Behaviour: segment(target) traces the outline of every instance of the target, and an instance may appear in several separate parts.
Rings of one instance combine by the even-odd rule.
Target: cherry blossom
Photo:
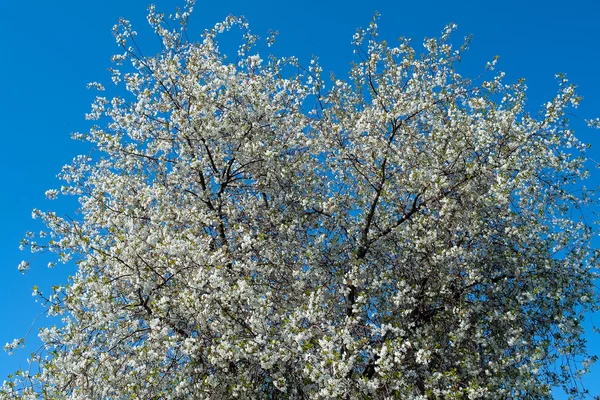
[[[587,175],[585,149],[568,124],[567,111],[579,102],[574,86],[558,75],[558,93],[534,116],[527,111],[525,82],[506,83],[494,59],[480,80],[465,79],[455,68],[467,46],[452,46],[454,24],[445,28],[439,38],[424,40],[424,51],[403,38],[395,47],[378,39],[376,19],[353,37],[356,61],[347,77],[322,78],[323,70],[314,59],[306,68],[297,59],[266,56],[243,18],[230,17],[206,31],[198,42],[187,41],[186,24],[194,5],[192,1],[170,18],[150,8],[148,21],[163,42],[160,54],[144,57],[135,44],[136,31],[123,19],[113,30],[120,53],[113,57],[112,79],[119,95],[110,95],[112,85],[89,84],[101,91],[87,117],[99,125],[74,137],[94,144],[96,151],[63,168],[61,190],[48,190],[47,197],[76,196],[81,204],[75,220],[35,209],[48,230],[24,239],[24,247],[56,254],[56,262],[75,262],[78,273],[49,295],[33,291],[52,315],[61,315],[63,324],[41,330],[44,347],[32,356],[32,370],[19,372],[0,389],[0,398],[105,398],[458,399],[551,398],[550,388],[561,384],[578,392],[577,376],[595,359],[586,353],[582,324],[585,313],[598,307],[594,284],[598,255],[589,242],[595,231],[588,221],[594,196],[580,188]],[[240,30],[243,41],[235,57],[225,58],[218,48],[221,33]],[[23,345],[19,339],[5,347],[10,350]]]

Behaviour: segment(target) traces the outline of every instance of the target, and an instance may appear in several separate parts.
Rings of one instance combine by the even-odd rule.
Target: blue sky
[[[1,0],[0,5],[0,36],[2,45],[0,59],[0,131],[3,143],[1,147],[0,244],[2,257],[0,266],[0,345],[26,334],[41,309],[31,296],[31,288],[35,283],[42,289],[62,282],[75,271],[72,266],[59,266],[50,271],[41,259],[34,262],[29,273],[23,277],[17,270],[17,264],[31,255],[18,250],[19,241],[27,230],[39,230],[40,226],[30,218],[32,208],[57,209],[61,213],[75,216],[75,202],[49,203],[44,197],[45,190],[61,186],[55,176],[73,157],[88,150],[84,144],[70,140],[70,132],[87,130],[90,124],[83,119],[95,94],[84,87],[88,81],[109,82],[110,55],[118,51],[111,35],[111,27],[121,16],[131,20],[150,52],[155,46],[145,22],[147,2],[143,0],[121,0],[85,1],[69,0],[41,1]],[[253,31],[264,36],[269,29],[280,31],[273,53],[280,55],[294,55],[306,64],[313,53],[318,56],[325,71],[334,71],[337,76],[344,76],[352,59],[351,37],[356,28],[367,25],[376,9],[382,14],[379,23],[381,36],[391,42],[401,36],[412,37],[416,45],[426,36],[437,36],[448,22],[459,24],[458,38],[472,33],[475,37],[463,61],[463,71],[474,77],[481,73],[486,62],[496,55],[500,56],[498,69],[506,72],[508,81],[525,78],[529,87],[530,110],[534,111],[556,91],[555,74],[563,71],[578,87],[584,99],[577,113],[583,117],[600,117],[600,3],[590,0],[573,0],[568,2],[513,0],[500,2],[432,0],[425,2],[393,0],[296,2],[223,0],[212,2],[199,0],[192,18],[191,38],[229,14],[246,15]],[[36,327],[27,348],[10,357],[0,352],[0,381],[10,372],[26,365],[25,358],[35,348]],[[600,133],[575,123],[580,138],[597,146],[589,154],[600,162]],[[584,381],[593,394],[600,394],[600,365]],[[158,10],[170,13],[180,1],[157,1]],[[600,352],[600,337],[589,335],[590,346]],[[600,171],[592,171],[591,187],[600,185]],[[37,324],[50,322],[42,318]]]

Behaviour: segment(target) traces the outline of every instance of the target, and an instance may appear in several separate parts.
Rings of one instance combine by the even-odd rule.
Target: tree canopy
[[[586,353],[581,322],[585,313],[596,309],[598,298],[593,286],[599,256],[590,243],[594,230],[587,211],[594,201],[581,182],[587,176],[585,146],[570,129],[566,111],[580,100],[564,76],[558,76],[558,94],[535,116],[526,109],[524,81],[507,85],[491,60],[484,75],[471,81],[456,71],[464,48],[451,45],[452,24],[418,51],[404,38],[394,46],[378,39],[376,19],[353,37],[356,59],[347,78],[325,79],[316,60],[305,65],[293,58],[265,57],[244,19],[231,17],[204,32],[199,42],[187,40],[186,26],[194,1],[169,19],[150,8],[148,20],[163,44],[157,56],[142,55],[129,22],[122,19],[113,31],[122,52],[113,57],[114,96],[98,96],[88,117],[99,122],[90,132],[74,136],[95,145],[95,153],[77,158],[62,170],[63,188],[46,192],[48,196],[73,195],[81,201],[77,219],[34,209],[48,231],[23,240],[32,251],[56,252],[58,262],[76,262],[78,273],[48,296],[38,293],[52,314],[63,316],[63,324],[41,330],[44,347],[32,360],[39,370],[21,371],[0,390],[0,398],[99,398],[464,399],[551,398],[551,387],[561,385],[577,394],[576,375],[595,359]],[[219,49],[219,35],[234,28],[242,33],[242,44],[231,62]]]

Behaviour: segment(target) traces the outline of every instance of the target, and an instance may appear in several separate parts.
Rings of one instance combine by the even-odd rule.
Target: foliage
[[[402,399],[549,398],[553,384],[577,390],[577,372],[590,363],[582,336],[582,315],[597,305],[593,284],[597,255],[589,243],[593,230],[585,220],[591,197],[580,186],[585,173],[585,146],[572,135],[564,111],[579,102],[573,87],[560,75],[558,93],[537,117],[525,111],[525,83],[505,84],[501,73],[476,85],[454,69],[464,49],[455,50],[449,40],[455,26],[448,26],[439,39],[427,39],[421,55],[403,38],[395,48],[378,39],[376,20],[354,36],[357,58],[346,81],[333,78],[329,89],[315,61],[305,70],[295,58],[261,59],[245,20],[231,17],[204,33],[200,42],[188,42],[185,29],[193,2],[169,20],[151,8],[148,20],[162,41],[163,50],[155,57],[143,56],[135,44],[135,33],[124,19],[115,28],[115,37],[124,52],[114,57],[113,81],[126,89],[124,97],[97,97],[89,117],[104,123],[76,137],[94,144],[98,151],[63,168],[61,193],[79,197],[80,219],[70,220],[51,212],[33,211],[48,226],[48,233],[23,241],[35,251],[54,251],[61,262],[76,261],[79,270],[69,283],[45,298],[50,312],[64,317],[64,325],[41,330],[46,351],[33,355],[40,373],[21,372],[3,387],[0,397],[95,398],[397,398]],[[244,39],[235,61],[228,62],[219,50],[218,35],[238,26]],[[173,30],[168,21],[181,22],[181,27]]]

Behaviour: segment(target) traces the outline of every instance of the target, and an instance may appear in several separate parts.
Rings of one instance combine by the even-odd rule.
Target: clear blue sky
[[[146,0],[65,0],[43,1],[1,0],[0,5],[0,77],[0,131],[3,143],[1,147],[0,244],[2,257],[0,264],[0,345],[24,335],[41,309],[31,296],[31,288],[35,283],[43,289],[64,281],[74,267],[61,266],[49,271],[43,261],[34,262],[29,273],[23,277],[16,269],[17,264],[31,255],[18,250],[19,241],[26,231],[41,228],[30,217],[32,208],[57,209],[62,213],[74,215],[74,203],[50,203],[44,199],[44,191],[61,186],[55,177],[61,167],[78,154],[87,151],[85,145],[69,140],[71,132],[88,130],[89,124],[84,118],[94,94],[84,87],[88,81],[109,82],[110,56],[117,51],[111,33],[112,26],[120,16],[130,19],[143,38],[149,33],[145,21]],[[192,19],[191,38],[197,37],[200,31],[230,14],[246,15],[255,33],[264,34],[270,29],[281,32],[273,51],[278,55],[294,55],[307,64],[312,53],[318,55],[325,70],[342,77],[352,59],[351,37],[357,27],[366,26],[377,9],[382,15],[379,24],[382,37],[392,42],[400,36],[412,37],[418,44],[424,36],[437,36],[447,22],[459,24],[459,36],[474,34],[474,39],[463,62],[465,71],[476,77],[493,55],[500,55],[499,69],[505,71],[510,82],[525,77],[529,87],[530,110],[534,111],[556,91],[554,73],[565,72],[570,80],[580,86],[579,93],[585,98],[577,114],[586,117],[600,117],[600,3],[592,0],[548,1],[509,0],[500,2],[432,0],[427,1],[375,0],[366,1],[338,0],[310,2],[220,0],[216,1],[199,1]],[[10,357],[0,352],[0,381],[15,368],[26,367],[25,357],[35,349],[35,328],[26,349]],[[577,126],[580,139],[596,144],[590,155],[600,162],[600,132]],[[584,380],[593,394],[600,394],[600,365]],[[169,14],[179,1],[157,1],[159,9]],[[589,336],[590,345],[600,353],[600,337]],[[590,187],[600,185],[600,171],[593,171]],[[152,39],[144,41],[151,50],[155,44]]]

